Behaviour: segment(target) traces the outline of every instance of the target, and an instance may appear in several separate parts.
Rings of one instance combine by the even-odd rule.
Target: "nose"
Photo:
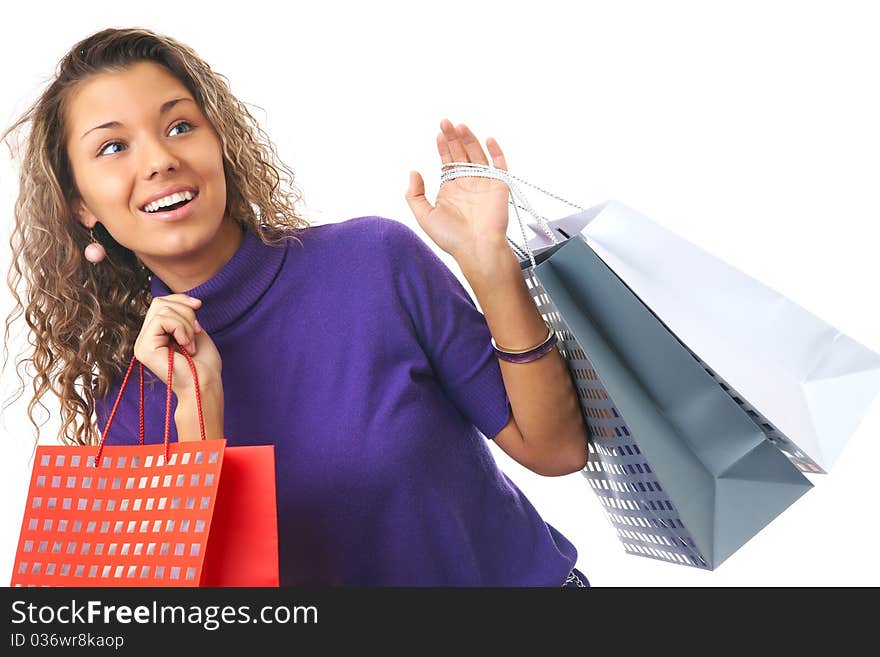
[[[146,178],[149,179],[157,172],[164,172],[179,168],[179,160],[175,154],[159,139],[152,138],[145,141],[142,149],[143,165],[143,170]]]

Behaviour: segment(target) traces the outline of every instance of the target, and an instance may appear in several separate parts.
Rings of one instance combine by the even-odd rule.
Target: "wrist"
[[[198,381],[199,385],[199,391],[202,396],[210,394],[215,394],[219,391],[222,391],[222,380],[219,375],[216,375],[200,372]],[[184,399],[195,401],[196,397],[195,390],[195,384],[191,377],[186,380],[181,380],[178,385],[173,386],[172,390],[179,400]]]
[[[202,393],[218,391],[222,391],[222,378],[218,375],[200,375],[198,383],[200,392]],[[195,385],[192,381],[185,392],[186,394],[187,392],[193,396],[195,395]]]
[[[206,439],[220,438],[224,437],[224,398],[222,386],[208,384],[200,385],[199,397],[201,401],[202,414],[204,421]],[[201,438],[199,423],[199,405],[194,388],[190,388],[182,394],[177,396],[178,402],[174,414],[174,420],[178,430],[178,440],[197,440]]]
[[[223,391],[222,386],[214,384],[200,382],[199,396],[204,410],[205,405],[209,403],[215,406],[223,400]],[[196,393],[194,387],[190,387],[180,393],[175,393],[178,401],[175,416],[176,417],[182,412],[181,407],[185,410],[197,409],[198,402]]]
[[[474,289],[486,286],[492,287],[510,280],[522,279],[522,274],[518,259],[506,242],[494,241],[475,245],[466,253],[456,259],[465,277]]]

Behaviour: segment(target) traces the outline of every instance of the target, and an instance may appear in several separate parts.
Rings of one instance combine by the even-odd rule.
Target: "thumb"
[[[419,222],[429,213],[434,209],[425,196],[425,189],[423,180],[420,174],[416,171],[410,171],[409,183],[409,187],[406,195],[406,199],[411,210]]]

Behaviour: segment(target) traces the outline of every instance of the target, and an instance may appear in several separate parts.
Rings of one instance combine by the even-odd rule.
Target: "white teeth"
[[[147,212],[154,212],[163,207],[165,207],[184,200],[191,200],[196,195],[192,192],[188,191],[184,191],[167,196],[146,205],[144,208]]]

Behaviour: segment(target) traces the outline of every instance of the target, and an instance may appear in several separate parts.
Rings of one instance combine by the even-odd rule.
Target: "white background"
[[[127,8],[116,2],[18,3],[18,16],[3,21],[0,48],[4,82],[0,92],[0,118],[7,127],[44,88],[60,59],[76,41],[104,27],[147,27],[187,43],[229,80],[234,94],[247,103],[296,175],[315,224],[374,214],[405,221],[433,247],[467,287],[460,270],[419,228],[405,201],[409,169],[422,173],[432,202],[439,186],[439,159],[434,142],[441,118],[467,123],[481,141],[493,135],[505,150],[510,172],[586,207],[614,197],[766,283],[873,350],[880,351],[880,314],[877,303],[880,140],[877,70],[880,26],[869,2],[530,2],[373,2],[269,3],[252,0],[233,4],[155,1]],[[547,479],[522,468],[492,444],[496,460],[548,520],[579,547],[579,566],[596,586],[880,585],[875,478],[880,410],[875,403],[828,476],[810,476],[816,486],[712,573],[625,554],[592,491],[580,474]],[[0,584],[9,581],[28,482],[33,428],[25,417],[27,395],[4,411],[0,449]],[[17,169],[4,147],[0,159],[0,222],[11,231]],[[51,442],[59,426],[58,409],[47,396],[43,430],[43,440]],[[546,197],[529,197],[540,213],[562,216],[572,209]],[[4,403],[19,382],[10,365],[3,376]],[[18,320],[10,363],[24,344],[24,323]],[[12,309],[12,297],[3,289],[3,317]],[[3,247],[2,270],[9,270],[9,248]]]

